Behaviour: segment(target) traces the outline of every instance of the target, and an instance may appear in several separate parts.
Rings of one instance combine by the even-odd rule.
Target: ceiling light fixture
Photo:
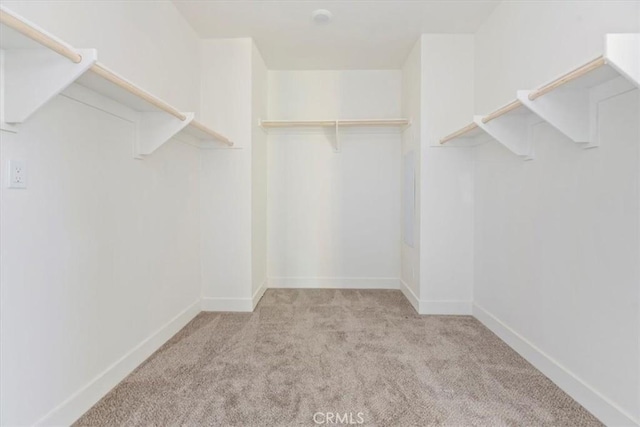
[[[312,19],[316,24],[321,25],[325,25],[329,23],[331,21],[332,17],[332,13],[329,11],[325,9],[317,9],[319,10],[315,10],[312,14]]]

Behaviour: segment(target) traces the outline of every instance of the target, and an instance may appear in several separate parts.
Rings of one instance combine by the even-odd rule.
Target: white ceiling
[[[172,0],[178,9],[202,38],[254,37],[269,69],[399,69],[412,46],[422,33],[474,33],[500,2],[495,0],[445,0],[435,1],[377,0],[327,1],[213,0]],[[326,25],[316,25],[311,18],[312,11],[320,8],[327,9],[333,13],[333,21]]]

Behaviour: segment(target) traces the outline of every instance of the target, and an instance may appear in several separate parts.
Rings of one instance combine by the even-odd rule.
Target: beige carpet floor
[[[272,289],[267,291],[254,313],[201,313],[83,416],[75,425],[124,426],[284,426],[345,425],[361,421],[370,426],[601,426],[596,419],[475,319],[468,316],[419,316],[399,291],[371,290],[295,290]]]

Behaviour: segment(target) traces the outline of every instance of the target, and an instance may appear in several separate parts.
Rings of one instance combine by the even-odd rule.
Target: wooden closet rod
[[[386,126],[407,125],[410,123],[408,119],[350,119],[339,119],[337,121],[340,126],[358,126],[373,125]]]
[[[601,66],[606,64],[606,59],[602,56],[597,58],[570,72],[532,92],[527,96],[532,101],[559,87]]]
[[[440,140],[440,144],[444,144],[460,136],[477,128],[479,127],[476,123],[472,123],[444,137]]]
[[[82,60],[82,56],[69,47],[30,25],[3,9],[0,9],[0,23],[9,27],[27,37],[67,58],[75,63],[80,63]]]
[[[410,124],[410,120],[406,119],[339,119],[337,120],[264,120],[261,122],[263,127],[303,127],[307,126],[314,127],[328,127],[337,125],[341,126],[365,126],[369,125],[378,126],[391,126],[406,125]]]
[[[186,120],[187,116],[182,113],[163,101],[146,92],[133,84],[125,80],[100,64],[96,63],[91,67],[91,71],[97,74],[107,80],[144,100],[158,108],[172,115],[182,121]]]
[[[323,127],[335,126],[336,122],[335,120],[312,120],[306,121],[302,120],[298,121],[294,120],[263,120],[261,123],[263,127]]]
[[[510,103],[481,119],[483,123],[487,123],[509,112],[518,108],[522,105],[521,101],[517,100]]]
[[[210,129],[196,120],[193,120],[190,124],[190,125],[211,136],[218,140],[219,140],[225,143],[230,146],[231,146],[235,144],[227,138],[216,132]]]

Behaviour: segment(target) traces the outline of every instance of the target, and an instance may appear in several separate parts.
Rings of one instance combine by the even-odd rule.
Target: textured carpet
[[[272,289],[267,291],[254,313],[201,313],[83,416],[75,425],[134,426],[262,426],[317,425],[352,425],[362,420],[366,426],[601,426],[596,419],[475,319],[468,316],[419,316],[399,291],[367,290],[296,290]]]

